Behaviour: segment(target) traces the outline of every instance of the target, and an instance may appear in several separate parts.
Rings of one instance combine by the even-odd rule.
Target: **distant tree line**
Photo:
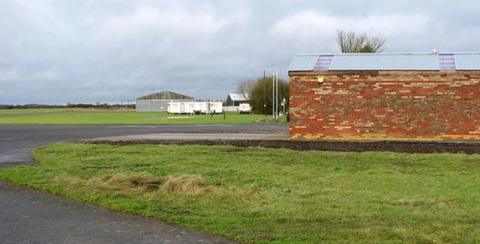
[[[20,109],[39,108],[65,108],[65,105],[57,105],[39,104],[25,104],[21,105],[5,104],[0,104],[0,109]]]
[[[133,109],[135,108],[135,104],[114,104],[98,103],[94,104],[82,103],[69,103],[65,105],[45,104],[26,104],[20,105],[4,104],[0,104],[0,109],[22,109],[43,108],[91,108],[112,109],[129,108]]]

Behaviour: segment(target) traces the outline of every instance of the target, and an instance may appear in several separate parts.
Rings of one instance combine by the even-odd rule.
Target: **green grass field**
[[[229,146],[130,145],[126,146],[75,144],[56,144],[34,150],[34,156],[38,163],[34,166],[24,166],[0,170],[0,179],[65,196],[74,200],[96,204],[112,209],[163,220],[191,228],[232,238],[242,242],[311,243],[332,242],[353,243],[480,243],[480,155],[446,154],[410,154],[367,152],[363,153],[351,153],[308,151],[303,152],[284,149],[240,148]]]
[[[218,114],[213,116],[207,115],[170,115],[166,113],[138,113],[132,110],[128,111],[102,110],[74,109],[14,109],[10,110],[6,109],[0,109],[0,124],[34,124],[57,125],[69,124],[82,125],[93,125],[100,124],[111,125],[134,124],[154,125],[159,124],[238,124],[255,123],[264,119],[265,115],[241,115],[237,113],[227,113],[225,119],[223,114]]]

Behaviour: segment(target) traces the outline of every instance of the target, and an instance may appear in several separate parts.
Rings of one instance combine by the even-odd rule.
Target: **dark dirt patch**
[[[243,152],[246,150],[244,147],[229,147],[227,148],[222,148],[221,151],[227,153]]]
[[[373,142],[351,141],[300,141],[278,140],[189,140],[140,140],[136,141],[97,141],[81,142],[88,144],[103,144],[118,145],[141,144],[163,144],[167,145],[171,144],[184,145],[230,145],[240,147],[254,147],[277,148],[284,148],[303,151],[308,150],[335,151],[357,152],[376,151],[411,153],[453,153],[480,154],[480,143],[476,142],[449,142],[407,141],[377,141]]]

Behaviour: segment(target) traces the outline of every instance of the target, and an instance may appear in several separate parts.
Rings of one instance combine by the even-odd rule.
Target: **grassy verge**
[[[265,118],[265,115],[231,113],[227,113],[225,118],[223,114],[212,115],[170,115],[164,112],[154,113],[139,113],[132,110],[123,111],[107,110],[77,109],[14,109],[10,110],[4,109],[0,109],[0,124],[36,124],[57,125],[70,124],[83,125],[106,124],[144,124],[148,125],[163,124],[240,124],[255,123]]]
[[[474,243],[480,241],[480,155],[442,154],[350,153],[320,152],[316,151],[302,152],[282,149],[240,148],[225,146],[133,145],[125,146],[73,144],[56,144],[33,151],[38,165],[4,169],[0,171],[0,179],[65,196],[77,200],[96,204],[120,211],[156,218],[181,225],[247,242],[276,242],[280,243],[311,242],[343,242],[385,243],[394,242],[431,243]]]

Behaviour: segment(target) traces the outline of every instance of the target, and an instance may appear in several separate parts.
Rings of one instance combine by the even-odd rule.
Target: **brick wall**
[[[358,139],[413,140],[480,140],[480,71],[452,71],[448,72],[428,71],[358,71],[342,72],[326,71],[324,72],[290,72],[290,134],[292,139],[336,139],[353,140]],[[320,84],[317,79],[324,76],[324,83]]]

